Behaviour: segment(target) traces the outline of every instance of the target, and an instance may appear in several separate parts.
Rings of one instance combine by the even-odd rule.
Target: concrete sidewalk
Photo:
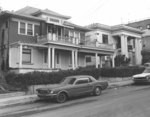
[[[35,101],[39,100],[39,99],[36,94],[31,95],[27,95],[23,92],[16,92],[14,93],[4,94],[0,94],[0,108],[3,108],[8,106],[20,104],[31,103]],[[126,80],[112,81],[108,81],[109,85],[108,87],[109,89],[111,88],[115,88],[129,85],[133,84],[133,81],[130,79]]]

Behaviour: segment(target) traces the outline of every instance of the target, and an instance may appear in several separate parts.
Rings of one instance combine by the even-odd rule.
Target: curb
[[[36,94],[32,95],[26,95],[17,97],[13,97],[9,98],[0,99],[0,108],[4,108],[8,106],[11,106],[21,104],[32,103],[39,100],[39,99]],[[128,86],[133,84],[133,81],[127,81],[125,82],[121,82],[109,83],[109,85],[107,89],[109,89],[121,87]]]

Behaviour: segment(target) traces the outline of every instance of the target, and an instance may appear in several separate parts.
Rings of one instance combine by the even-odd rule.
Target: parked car
[[[92,77],[93,76],[85,75],[79,75],[75,76],[70,76],[63,79],[60,83],[60,84],[51,85],[50,87],[46,88],[40,88],[35,91],[37,91],[37,95],[41,98],[47,99],[47,98],[51,99],[55,99],[58,103],[62,103],[66,101],[69,98],[83,95],[88,94],[92,94],[96,96],[99,96],[101,94],[102,90],[106,89],[108,86],[108,82],[104,81],[99,81]]]
[[[150,63],[148,62],[146,63],[144,63],[144,67],[150,67]]]
[[[138,83],[150,83],[150,67],[148,68],[146,68],[141,74],[137,74],[133,76],[133,79],[134,83],[138,84],[136,83],[140,84]]]

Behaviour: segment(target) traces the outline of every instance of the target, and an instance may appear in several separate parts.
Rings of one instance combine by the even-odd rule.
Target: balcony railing
[[[41,35],[43,36],[38,36],[37,39],[38,43],[48,43],[52,42],[61,43],[68,44],[79,45],[79,38],[70,37],[60,36],[56,36],[52,35],[54,36],[48,35]]]
[[[47,34],[49,35],[39,36],[37,38],[38,43],[46,43],[57,42],[55,43],[60,44],[64,43],[63,44],[78,45],[85,47],[93,47],[103,49],[114,49],[113,44],[106,44],[95,42],[87,41],[83,41],[86,39],[82,39],[71,37],[60,36],[52,35],[54,36]],[[79,41],[82,40],[82,42]]]

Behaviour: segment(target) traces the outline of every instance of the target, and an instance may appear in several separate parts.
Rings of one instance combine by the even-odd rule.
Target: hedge
[[[80,68],[76,70],[62,70],[58,72],[49,72],[51,73],[43,72],[32,72],[24,74],[22,74],[8,73],[5,77],[7,83],[16,87],[20,87],[25,88],[30,85],[47,84],[52,84],[59,83],[64,77],[72,75],[90,75],[96,78],[97,80],[100,76],[105,77],[127,77],[131,76],[135,74],[141,73],[144,69],[144,67],[128,67],[110,68],[102,68],[98,69],[93,67],[88,67],[86,68]]]

